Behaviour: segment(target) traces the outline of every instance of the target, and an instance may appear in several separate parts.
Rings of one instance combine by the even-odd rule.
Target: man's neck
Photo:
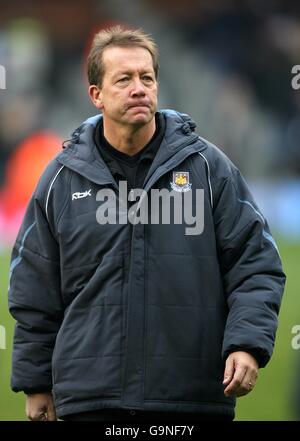
[[[132,126],[116,126],[110,123],[108,125],[104,117],[103,122],[103,130],[104,136],[111,146],[124,153],[131,156],[139,152],[150,141],[154,134],[156,129],[156,123],[154,118],[147,124],[143,126],[132,127]]]

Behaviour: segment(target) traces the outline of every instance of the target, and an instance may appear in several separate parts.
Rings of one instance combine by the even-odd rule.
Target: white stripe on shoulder
[[[201,156],[202,156],[206,163],[208,172],[208,182],[209,186],[210,196],[211,207],[213,208],[213,196],[211,182],[211,176],[209,163],[205,156],[200,152],[197,153]]]
[[[61,171],[65,166],[63,165],[57,172],[53,179],[52,180],[49,187],[47,195],[45,207],[46,215],[48,221],[49,223],[48,214],[48,207],[49,199],[52,187],[59,174]]]

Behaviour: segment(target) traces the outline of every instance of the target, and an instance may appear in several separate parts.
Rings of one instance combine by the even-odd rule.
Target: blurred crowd
[[[130,27],[142,27],[154,36],[160,48],[161,56],[160,91],[159,108],[173,108],[192,115],[197,124],[199,133],[221,147],[249,179],[300,177],[300,150],[299,146],[300,118],[300,91],[292,89],[292,67],[300,62],[300,4],[296,1],[271,0],[264,2],[257,0],[114,0],[78,0],[44,1],[0,0],[0,64],[6,69],[6,89],[0,92],[0,231],[7,200],[12,205],[12,188],[18,188],[19,182],[23,182],[23,201],[18,197],[18,203],[26,202],[38,175],[46,162],[61,148],[61,143],[86,118],[96,113],[88,99],[85,59],[93,34],[107,25],[120,23]],[[20,156],[20,150],[24,149],[28,152]]]

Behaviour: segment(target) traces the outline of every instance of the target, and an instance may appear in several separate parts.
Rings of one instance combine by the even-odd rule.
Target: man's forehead
[[[153,61],[150,52],[146,49],[139,47],[123,47],[113,46],[105,49],[103,53],[103,61],[106,65],[106,67],[112,67],[116,66],[120,68],[122,65],[122,71],[124,66],[132,67],[133,64],[139,64],[150,65],[152,68]]]

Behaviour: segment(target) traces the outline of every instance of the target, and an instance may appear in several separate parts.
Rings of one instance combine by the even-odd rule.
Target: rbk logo
[[[77,199],[84,198],[88,196],[91,196],[91,189],[90,189],[83,192],[76,192],[72,194],[72,201]]]

